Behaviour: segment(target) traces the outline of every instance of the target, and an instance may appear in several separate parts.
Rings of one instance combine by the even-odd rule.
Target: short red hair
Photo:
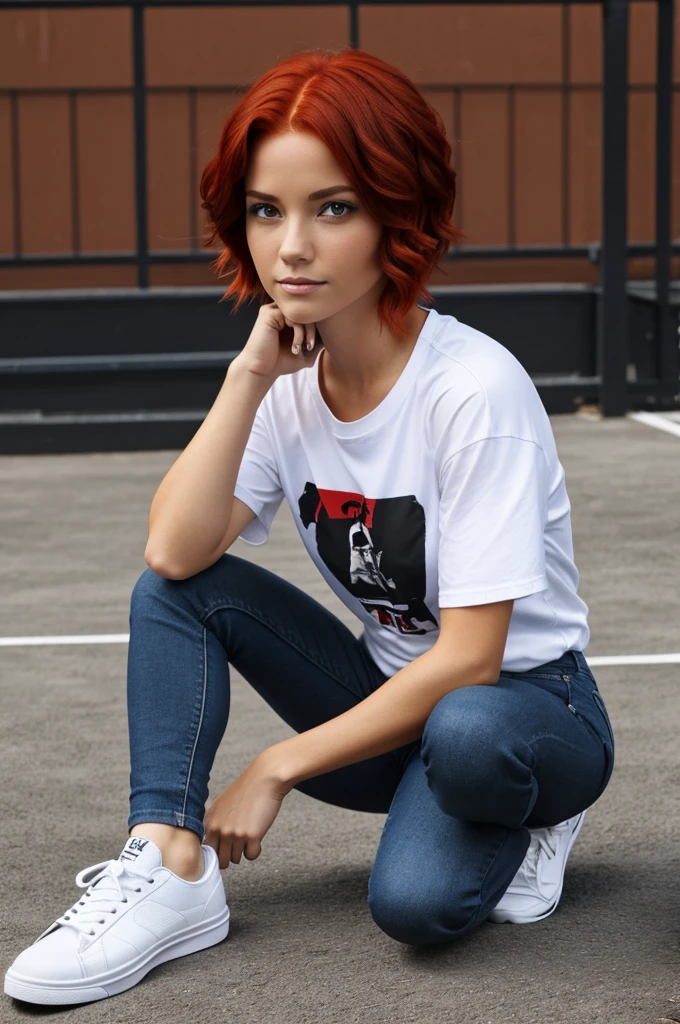
[[[366,51],[348,48],[341,51],[321,50],[304,51],[280,62],[257,79],[230,114],[222,131],[217,153],[206,166],[199,185],[203,208],[207,211],[211,230],[208,247],[219,237],[225,248],[214,264],[219,277],[236,275],[223,298],[236,297],[234,313],[247,298],[264,299],[268,296],[259,279],[246,241],[244,181],[251,149],[263,137],[295,130],[315,135],[330,149],[372,218],[384,226],[379,252],[380,263],[388,281],[379,301],[378,316],[398,337],[405,333],[400,321],[421,296],[433,300],[425,284],[451,244],[465,236],[451,224],[456,194],[456,178],[443,120],[403,72]]]

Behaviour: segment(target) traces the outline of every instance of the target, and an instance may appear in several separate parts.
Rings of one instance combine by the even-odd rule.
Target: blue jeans
[[[568,650],[561,658],[523,673],[503,672],[495,685],[476,685],[453,690],[435,704],[420,739],[398,749],[300,782],[295,789],[331,805],[387,815],[368,886],[368,907],[375,922],[388,935],[406,944],[445,943],[483,922],[501,898],[523,860],[529,844],[529,828],[556,824],[591,806],[605,790],[613,768],[614,743],[608,714],[582,652]],[[136,582],[131,599],[128,675],[128,706],[131,767],[129,828],[146,821],[186,827],[204,838],[203,819],[214,758],[230,716],[230,662],[277,713],[299,733],[346,712],[388,679],[373,661],[363,641],[313,598],[268,570],[228,553],[213,565],[186,580],[168,580],[147,569]]]

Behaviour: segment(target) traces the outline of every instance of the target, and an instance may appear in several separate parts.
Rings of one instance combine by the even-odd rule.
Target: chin
[[[310,303],[308,297],[303,295],[297,296],[289,294],[284,291],[281,297],[275,300],[279,306],[285,309],[290,305],[297,306],[294,316],[291,312],[289,318],[298,323],[313,323],[328,316],[326,312],[320,312],[318,305]]]

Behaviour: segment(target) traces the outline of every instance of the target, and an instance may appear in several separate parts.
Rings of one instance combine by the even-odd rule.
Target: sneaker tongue
[[[162,855],[160,849],[150,840],[140,837],[130,837],[124,847],[118,859],[125,867],[128,872],[143,875],[147,875],[154,869],[162,866]]]

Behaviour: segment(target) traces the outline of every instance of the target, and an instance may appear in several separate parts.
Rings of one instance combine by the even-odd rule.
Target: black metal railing
[[[156,263],[205,262],[215,258],[215,251],[206,251],[201,240],[197,214],[198,174],[194,155],[198,149],[196,104],[200,95],[227,95],[246,91],[244,86],[146,85],[142,97],[183,95],[188,98],[187,153],[191,154],[189,165],[188,207],[190,220],[190,247],[159,250],[149,246],[148,229],[147,190],[144,186],[146,166],[139,166],[143,146],[135,145],[135,196],[137,243],[135,250],[107,252],[83,250],[80,243],[80,228],[77,107],[79,98],[93,96],[130,96],[132,89],[126,86],[0,89],[0,96],[8,97],[12,163],[12,205],[14,213],[14,252],[0,256],[0,266],[71,266],[108,263],[136,265],[138,287],[149,287],[149,265]],[[534,82],[520,85],[505,83],[453,85],[449,83],[415,83],[420,91],[450,94],[454,123],[460,125],[463,94],[491,92],[505,94],[507,107],[507,133],[508,173],[505,233],[508,243],[492,245],[462,245],[452,248],[448,258],[495,258],[578,257],[599,263],[601,246],[598,240],[574,245],[569,241],[570,187],[568,166],[570,118],[569,96],[574,93],[595,93],[600,87],[591,84],[575,83]],[[18,164],[19,108],[21,97],[65,97],[68,101],[68,130],[70,150],[71,253],[39,253],[23,251],[21,218],[20,173]],[[560,242],[555,244],[517,244],[517,182],[514,170],[516,96],[532,92],[561,93],[561,145]],[[463,192],[465,187],[464,158],[458,131],[453,143],[458,190],[455,225],[464,230],[461,217]],[[653,242],[628,243],[628,255],[652,255],[657,249]],[[142,111],[134,110],[135,137],[146,138],[146,102]],[[669,192],[670,152],[659,164],[665,177],[657,194],[661,197]],[[661,200],[657,217],[661,216],[670,249],[680,252],[680,242],[673,244],[670,239],[668,218]],[[629,94],[654,92],[655,85],[641,84],[628,86]],[[671,99],[668,95],[666,102],[670,111]],[[680,95],[680,84],[673,87]]]
[[[677,390],[677,344],[676,323],[670,301],[671,256],[680,251],[680,242],[671,239],[671,181],[673,0],[647,0],[657,6],[657,85],[628,85],[629,0],[570,0],[562,5],[565,18],[571,4],[599,5],[603,20],[601,238],[579,246],[568,242],[569,207],[568,142],[570,93],[600,87],[569,82],[569,35],[563,22],[562,81],[555,83],[473,85],[435,84],[420,85],[421,91],[450,89],[455,109],[460,109],[461,92],[489,88],[505,90],[508,104],[509,192],[507,232],[508,244],[495,246],[462,245],[450,248],[447,259],[551,257],[585,257],[600,265],[601,312],[598,341],[602,405],[606,414],[621,415],[626,407],[626,282],[627,257],[652,254],[656,259],[654,301],[662,373],[669,389]],[[148,86],[146,80],[145,12],[147,8],[199,6],[230,7],[245,6],[241,0],[111,0],[0,0],[0,8],[126,8],[130,9],[134,80],[131,88],[0,90],[10,98],[11,158],[13,162],[14,253],[0,258],[0,267],[112,264],[135,265],[139,289],[148,289],[152,264],[199,262],[214,259],[215,253],[200,247],[196,209],[196,169],[192,160],[191,248],[167,250],[150,249],[148,229],[147,96],[157,93],[186,92],[194,105],[199,86]],[[133,96],[135,215],[135,247],[133,251],[83,252],[80,247],[76,104],[79,94],[121,93]],[[24,253],[21,248],[19,152],[19,95],[39,92],[68,94],[71,151],[72,249],[70,253]],[[516,97],[519,90],[558,90],[562,96],[562,148],[561,243],[554,245],[516,245],[516,209],[512,154]],[[629,244],[627,234],[627,157],[628,94],[634,89],[656,91],[656,240]],[[297,0],[296,6],[339,6],[347,9],[349,46],[359,47],[359,6],[412,5],[414,0],[312,0]],[[247,0],[246,7],[293,7],[291,0]],[[459,149],[454,155],[462,191],[466,187],[462,155]],[[551,5],[562,0],[504,0],[508,3]],[[190,119],[190,151],[195,153],[195,117]],[[466,0],[427,0],[436,5],[462,4]],[[234,85],[223,92],[240,90]]]

